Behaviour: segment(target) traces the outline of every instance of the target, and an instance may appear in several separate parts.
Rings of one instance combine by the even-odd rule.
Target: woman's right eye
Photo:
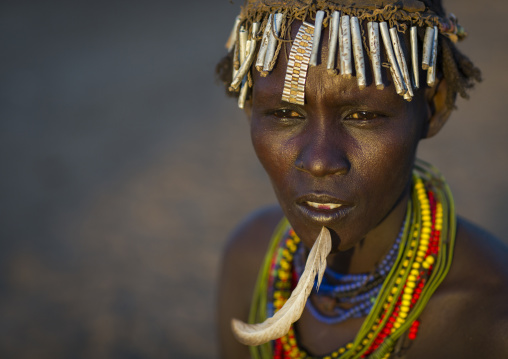
[[[274,116],[281,119],[302,119],[305,117],[296,111],[289,109],[278,109],[280,110],[273,111],[272,114]]]

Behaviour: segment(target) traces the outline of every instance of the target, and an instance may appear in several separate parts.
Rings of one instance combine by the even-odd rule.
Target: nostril
[[[302,170],[304,169],[304,164],[302,159],[297,159],[295,162],[295,167]]]
[[[349,172],[350,167],[350,163],[348,159],[348,150],[350,147],[346,132],[342,131],[340,127],[334,126],[327,126],[328,123],[323,120],[308,128],[302,135],[297,143],[298,153],[294,162],[295,168],[308,173],[315,177],[321,177],[336,174],[344,175]]]
[[[338,151],[326,154],[317,152],[307,151],[307,152],[298,157],[295,162],[295,167],[300,170],[308,173],[316,177],[321,177],[334,174],[345,174],[349,171],[350,165],[349,161]]]

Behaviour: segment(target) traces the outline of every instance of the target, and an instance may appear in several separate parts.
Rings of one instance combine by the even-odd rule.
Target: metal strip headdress
[[[446,36],[455,42],[464,38],[466,34],[453,15],[443,19],[425,7],[423,3],[417,0],[405,0],[386,5],[378,0],[379,5],[375,5],[376,0],[355,0],[329,1],[319,0],[310,4],[299,1],[282,1],[278,0],[266,1],[248,0],[241,13],[236,19],[233,29],[226,45],[228,51],[233,52],[233,79],[229,90],[239,92],[238,105],[243,108],[249,89],[253,83],[250,71],[254,66],[264,77],[271,72],[276,63],[278,51],[283,44],[291,39],[282,39],[283,33],[282,28],[287,29],[295,19],[303,21],[292,44],[286,71],[282,100],[291,103],[303,105],[305,100],[305,85],[308,68],[319,64],[318,57],[320,46],[322,29],[329,26],[328,49],[326,64],[329,73],[349,77],[353,76],[353,65],[355,70],[358,87],[362,89],[367,86],[366,73],[366,59],[364,54],[368,54],[373,75],[373,82],[378,89],[384,89],[381,67],[381,51],[384,49],[393,83],[397,93],[410,102],[414,94],[414,90],[420,87],[420,67],[427,72],[427,85],[432,86],[436,83],[437,57],[439,34]],[[405,33],[409,25],[409,49],[406,53],[403,39],[401,33]],[[422,47],[420,56],[418,38],[418,28],[425,28]],[[314,24],[307,22],[314,17]]]

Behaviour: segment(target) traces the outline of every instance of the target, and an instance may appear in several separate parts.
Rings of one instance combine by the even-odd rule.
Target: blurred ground
[[[223,54],[223,45],[239,7],[226,1],[174,1],[3,2],[0,6],[0,162],[2,167],[0,217],[0,358],[215,358],[214,298],[220,251],[229,232],[243,216],[260,205],[275,202],[268,182],[251,149],[246,121],[236,106],[213,81],[213,66]],[[442,169],[454,190],[458,212],[504,238],[508,228],[508,181],[506,101],[508,78],[507,28],[502,26],[508,3],[500,0],[489,2],[488,7],[471,2],[452,0],[445,2],[467,28],[471,37],[460,46],[483,69],[485,82],[472,94],[472,102],[458,101],[459,109],[439,137],[424,142],[419,155]]]

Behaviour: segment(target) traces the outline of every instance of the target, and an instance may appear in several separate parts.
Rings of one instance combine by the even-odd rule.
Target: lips
[[[341,204],[327,203],[318,203],[310,201],[306,201],[305,203],[309,206],[313,207],[313,208],[325,210],[330,210],[338,208],[342,206]]]
[[[304,216],[311,220],[322,224],[337,220],[345,216],[350,211],[353,206],[352,203],[343,200],[326,194],[308,194],[297,198],[296,203],[297,207]]]

